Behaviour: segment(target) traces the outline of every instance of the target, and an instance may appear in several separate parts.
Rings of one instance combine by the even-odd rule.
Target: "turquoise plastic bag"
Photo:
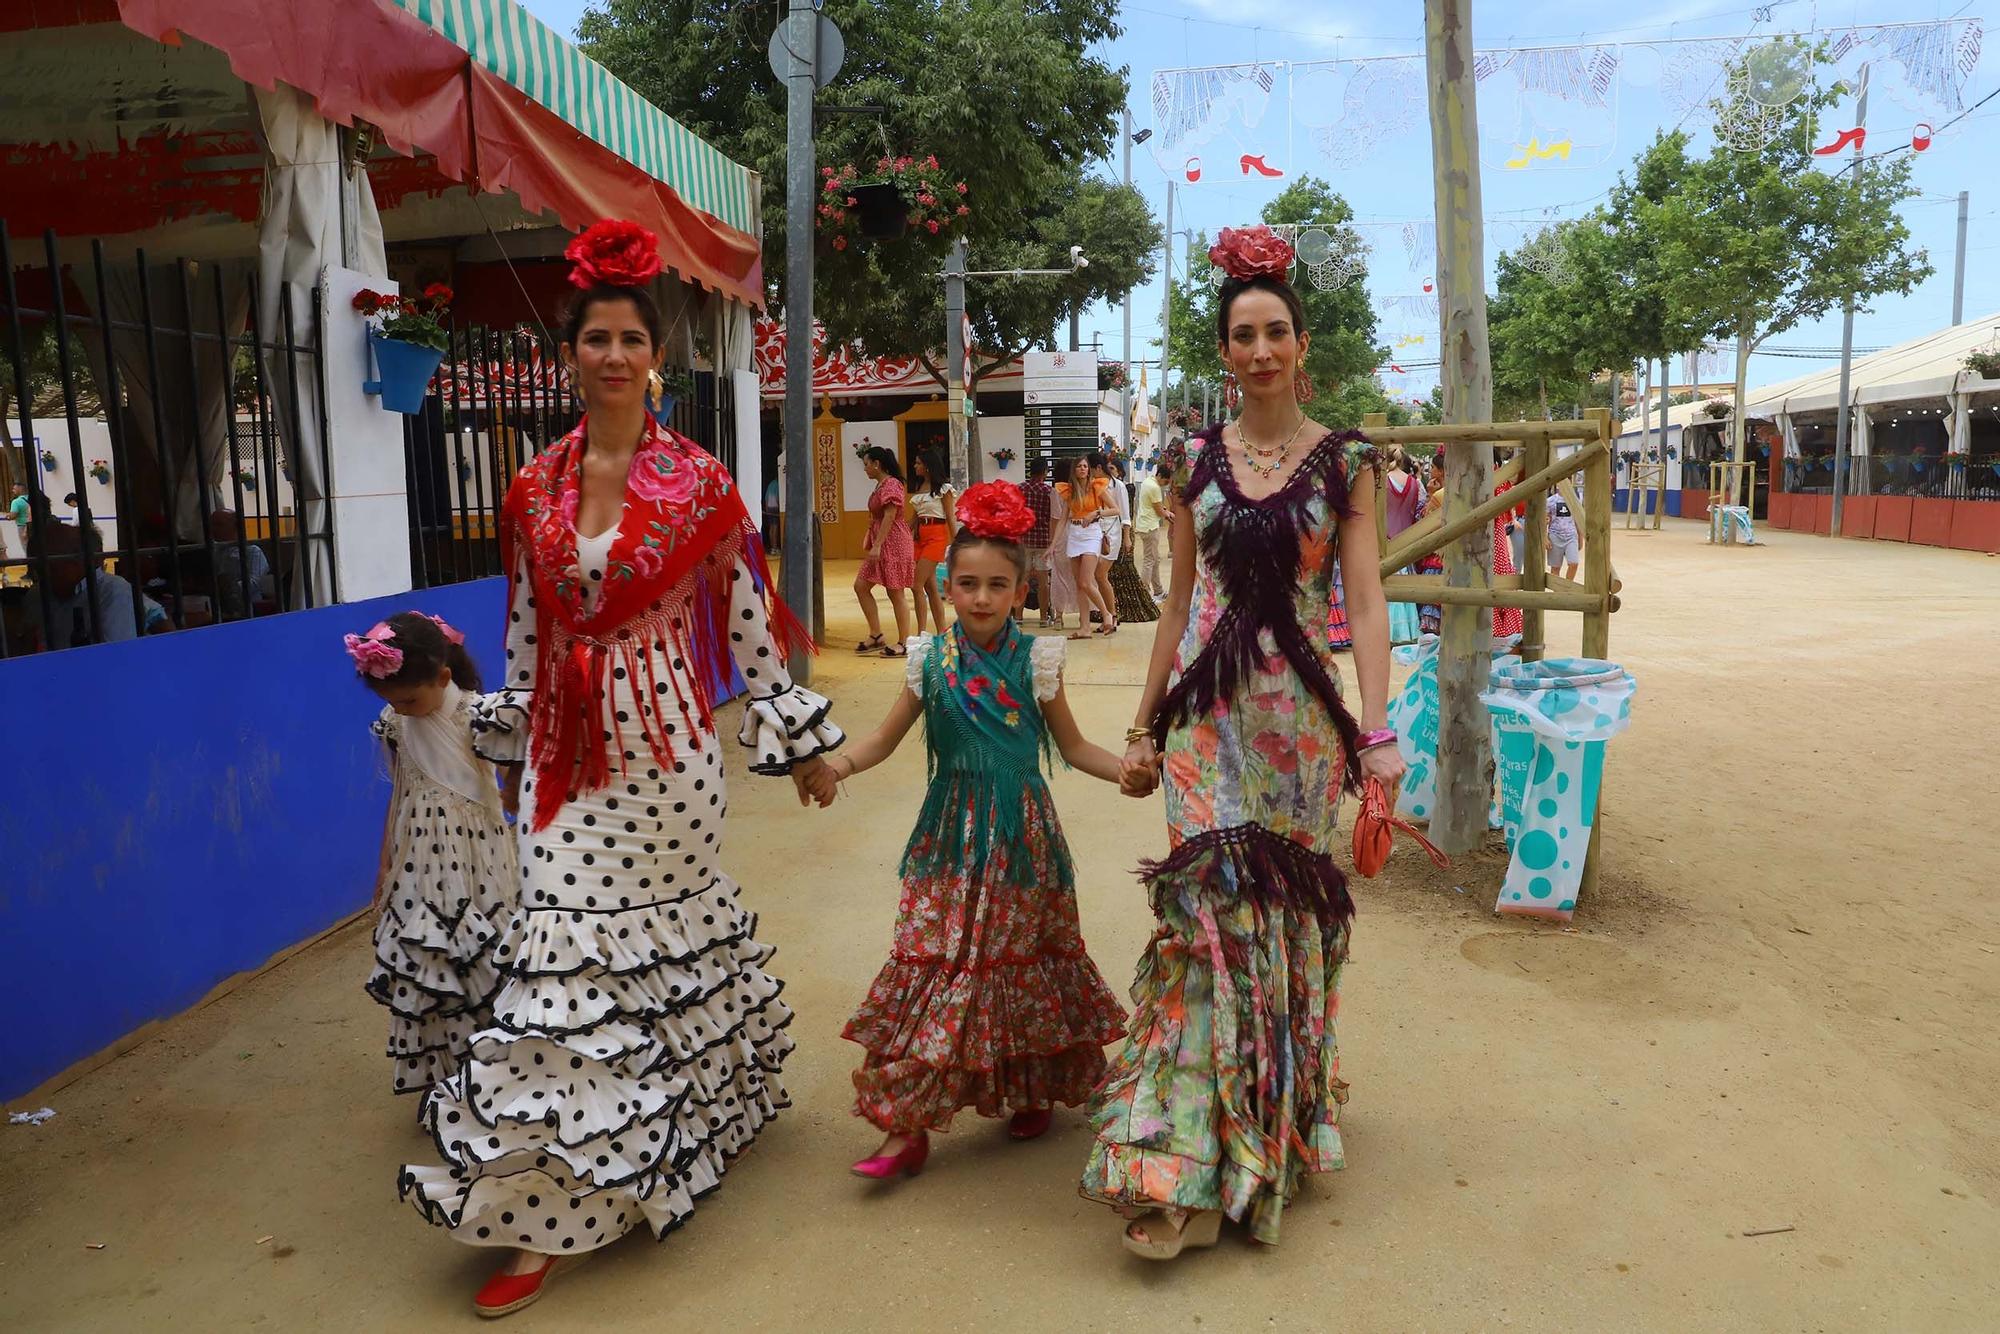
[[[1496,671],[1492,689],[1483,695],[1501,733],[1502,794],[1511,786],[1519,792],[1505,821],[1513,854],[1496,905],[1497,911],[1569,920],[1573,912],[1597,810],[1607,741],[1629,726],[1636,681],[1622,666],[1600,660],[1572,658],[1513,664]]]

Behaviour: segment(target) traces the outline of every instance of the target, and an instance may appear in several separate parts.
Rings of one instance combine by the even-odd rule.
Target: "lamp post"
[[[961,491],[971,483],[971,460],[964,415],[966,397],[964,320],[966,280],[976,278],[1009,278],[1051,276],[1067,277],[1089,266],[1080,245],[1069,246],[1070,265],[1066,268],[1014,269],[969,272],[967,247],[963,237],[954,240],[942,276],[946,285],[946,321],[947,377],[952,483]]]
[[[1126,383],[1121,392],[1121,439],[1128,447],[1131,439],[1133,418],[1131,376],[1132,363],[1130,291],[1128,287],[1121,302],[1123,333],[1122,354],[1127,364]],[[1123,135],[1122,140],[1123,182],[1128,188],[1131,184],[1131,148],[1146,141],[1153,134],[1150,128],[1133,132],[1129,108],[1122,113]]]

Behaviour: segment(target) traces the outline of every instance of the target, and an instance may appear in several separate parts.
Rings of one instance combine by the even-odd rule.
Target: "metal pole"
[[[966,351],[964,338],[965,278],[967,267],[967,244],[961,236],[953,242],[947,258],[945,303],[948,404],[948,426],[950,442],[950,467],[953,485],[961,491],[970,484],[970,458],[964,410],[965,403],[964,364]]]
[[[1165,216],[1165,228],[1163,252],[1163,296],[1161,326],[1161,379],[1159,389],[1160,406],[1156,421],[1157,437],[1156,449],[1164,450],[1167,437],[1168,374],[1170,363],[1170,342],[1172,279],[1171,255],[1174,242],[1173,216],[1175,187],[1171,177],[1168,182]]]
[[[1133,368],[1130,289],[1128,288],[1121,302],[1123,338],[1121,354],[1126,364],[1125,383],[1121,390],[1121,423],[1120,448],[1129,448],[1131,444],[1133,411],[1131,373]],[[1122,112],[1122,182],[1129,188],[1131,184],[1131,162],[1132,130],[1131,117],[1129,108]]]
[[[1841,536],[1849,459],[1852,403],[1850,391],[1855,303],[1851,295],[1843,301],[1843,325],[1836,426],[1835,461],[1831,501],[1830,536]],[[1864,63],[1859,72],[1860,85],[1857,103],[1856,129],[1865,129],[1870,65]],[[1865,166],[1858,135],[1853,154],[1854,184],[1858,195]]]
[[[1952,313],[1952,323],[1955,327],[1963,322],[1964,281],[1967,246],[1969,191],[1960,191],[1958,196],[1957,221]]]
[[[785,320],[787,332],[783,441],[785,465],[783,592],[791,608],[812,608],[815,604],[816,529],[811,431],[814,327],[812,230],[815,160],[813,116],[817,29],[817,16],[811,0],[789,0],[787,41],[794,57],[787,71],[786,271]],[[794,650],[787,665],[794,680],[803,686],[811,682],[811,655]]]

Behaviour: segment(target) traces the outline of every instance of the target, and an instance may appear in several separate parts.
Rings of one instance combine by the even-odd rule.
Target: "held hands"
[[[816,804],[823,809],[831,805],[836,797],[838,778],[834,764],[821,757],[816,756],[793,766],[791,775],[801,806]]]
[[[502,808],[507,816],[518,819],[524,765],[511,765],[504,768],[500,791]]]
[[[1127,796],[1141,798],[1149,796],[1158,786],[1162,761],[1152,740],[1148,737],[1129,742],[1121,765],[1120,791]]]

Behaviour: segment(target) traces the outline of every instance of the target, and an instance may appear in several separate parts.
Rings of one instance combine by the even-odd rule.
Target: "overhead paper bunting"
[[[1477,52],[1473,70],[1478,87],[1480,151],[1484,165],[1515,170],[1596,166],[1608,161],[1616,144],[1620,49],[1612,45],[1571,46]]]

